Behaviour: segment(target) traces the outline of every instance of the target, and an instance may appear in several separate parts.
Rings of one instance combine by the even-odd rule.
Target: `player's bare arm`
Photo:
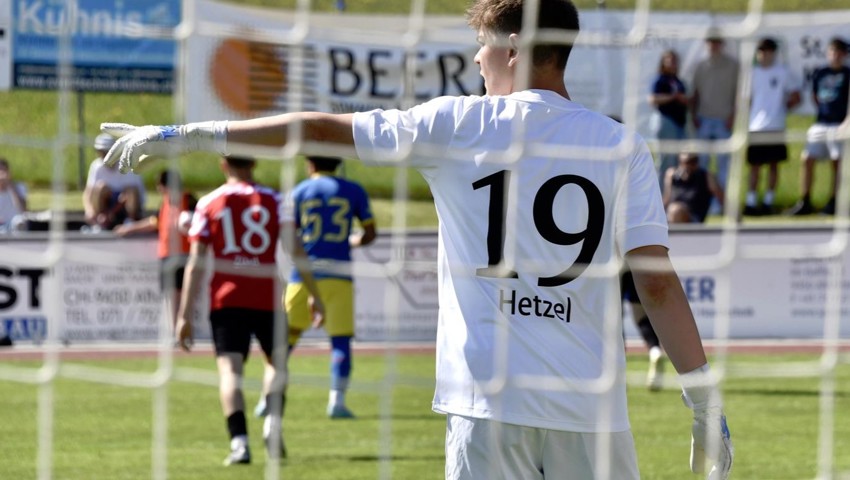
[[[706,361],[699,334],[683,289],[669,259],[667,250],[664,246],[653,245],[635,249],[627,253],[626,261],[633,274],[640,299],[671,361],[679,373],[691,371],[704,365]]]
[[[319,290],[311,271],[308,258],[301,237],[297,233],[295,226],[290,222],[286,222],[281,225],[280,231],[283,248],[289,254],[293,261],[295,267],[301,276],[302,282],[310,294],[310,306],[313,317],[313,327],[318,328],[323,325],[325,318],[325,314],[324,305],[321,300]]]
[[[328,143],[343,146],[354,146],[352,127],[352,114],[333,114],[318,112],[299,112],[239,121],[229,121],[227,127],[227,143],[264,146],[283,146],[290,142],[299,138],[308,143]],[[300,153],[311,154],[321,154],[327,152],[327,145],[317,147],[306,144]]]
[[[642,303],[659,338],[675,368],[679,372],[686,402],[695,415],[692,428],[691,469],[695,472],[709,471],[709,478],[727,478],[732,465],[733,451],[719,392],[708,370],[708,365],[694,318],[686,297],[668,255],[667,249],[662,246],[652,245],[633,249],[626,254],[626,261],[633,273],[635,285]]]
[[[178,344],[184,351],[190,351],[193,341],[192,322],[197,301],[199,297],[203,284],[207,246],[199,242],[192,242],[190,254],[185,271],[183,288],[175,328],[175,337]]]
[[[352,234],[349,238],[349,243],[352,248],[362,247],[371,244],[375,239],[377,235],[377,232],[374,220],[372,220],[363,224],[362,223],[363,231],[358,234]]]

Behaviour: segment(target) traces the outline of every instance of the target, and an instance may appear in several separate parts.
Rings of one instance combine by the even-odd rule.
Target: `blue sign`
[[[153,92],[168,93],[173,90],[176,53],[176,41],[170,36],[181,19],[181,0],[13,0],[13,86],[19,88],[48,89],[66,88],[85,91]],[[58,66],[63,50],[62,39],[69,40],[67,54],[71,67],[71,75],[62,78],[67,84],[60,84]]]
[[[27,317],[10,317],[0,318],[0,334],[4,333],[9,336],[12,340],[17,341],[31,340],[37,342],[43,341],[47,335],[47,322],[45,317],[36,315]]]

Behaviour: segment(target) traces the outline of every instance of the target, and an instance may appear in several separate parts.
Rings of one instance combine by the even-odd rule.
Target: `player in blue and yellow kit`
[[[292,193],[292,198],[297,227],[303,242],[326,309],[324,327],[331,339],[331,381],[327,415],[332,418],[349,418],[354,416],[345,405],[345,396],[352,368],[351,339],[354,334],[354,312],[351,264],[351,248],[368,245],[376,238],[376,229],[367,194],[359,184],[334,175],[341,161],[338,157],[307,157],[307,167],[309,178],[298,184]],[[285,307],[290,323],[289,346],[294,347],[303,331],[311,327],[311,317],[307,301],[308,294],[297,271],[293,270],[285,295]],[[364,231],[356,235],[351,232],[356,218]]]

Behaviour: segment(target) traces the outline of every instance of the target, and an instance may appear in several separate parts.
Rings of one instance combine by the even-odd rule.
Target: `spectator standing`
[[[210,281],[210,323],[219,376],[220,400],[230,439],[230,454],[225,458],[224,465],[251,463],[242,381],[244,365],[248,358],[252,336],[257,339],[264,354],[264,391],[270,392],[272,413],[264,420],[263,435],[269,456],[272,460],[285,455],[281,427],[282,395],[286,380],[287,347],[284,341],[276,343],[275,338],[285,339],[286,321],[276,324],[275,319],[281,297],[276,276],[276,248],[281,238],[286,249],[290,247],[298,269],[303,267],[304,253],[298,238],[294,236],[291,214],[285,210],[280,193],[255,183],[253,177],[254,159],[229,156],[219,162],[226,177],[226,183],[200,199],[196,207],[189,233],[191,244],[176,327],[176,337],[180,346],[188,351],[192,344],[192,324],[196,303],[201,291],[207,253],[211,251],[215,268]],[[300,272],[312,297],[311,303],[318,320],[322,320],[323,308],[309,268]]]
[[[0,232],[5,231],[13,231],[26,229],[26,221],[24,215],[27,210],[27,191],[26,186],[22,183],[14,181],[11,169],[8,160],[4,158],[0,158]]]
[[[747,160],[750,165],[748,190],[745,201],[744,215],[761,215],[773,213],[773,207],[778,179],[778,164],[787,159],[787,146],[784,139],[788,111],[799,105],[801,98],[799,84],[786,66],[778,61],[777,56],[778,43],[772,38],[762,38],[756,47],[756,62],[752,74],[750,115],[749,120],[749,144],[747,152]],[[768,172],[767,187],[763,198],[760,203],[757,194],[761,167],[767,167]]]
[[[786,213],[790,215],[807,215],[815,212],[811,202],[811,192],[814,176],[814,164],[816,160],[831,160],[833,175],[830,198],[821,211],[825,214],[832,215],[835,211],[835,197],[840,180],[839,169],[843,146],[843,140],[838,137],[839,125],[847,119],[848,107],[848,93],[850,89],[850,69],[845,64],[849,47],[841,38],[833,38],[828,45],[827,52],[828,65],[818,69],[812,74],[812,98],[817,110],[815,122],[807,131],[807,143],[802,154],[801,199]]]
[[[181,295],[186,262],[190,248],[187,235],[197,200],[191,193],[183,190],[179,172],[172,170],[165,170],[160,174],[156,188],[163,199],[157,215],[116,226],[113,231],[116,235],[123,237],[137,234],[158,232],[157,255],[160,261],[160,285],[165,296],[171,317],[172,326],[175,326]]]
[[[735,115],[739,69],[738,61],[724,52],[725,40],[716,33],[710,33],[706,39],[707,57],[697,64],[691,85],[693,89],[691,100],[692,121],[696,132],[696,138],[702,140],[725,140],[730,138]],[[715,176],[721,188],[725,190],[727,187],[730,153],[717,153],[715,157]],[[700,166],[707,171],[711,171],[710,165],[711,157],[710,153],[704,152],[699,155]],[[711,211],[720,213],[719,203],[713,202]]]
[[[686,93],[686,87],[679,77],[679,56],[674,50],[668,50],[662,53],[658,70],[658,76],[652,85],[652,92],[649,97],[649,103],[657,108],[659,115],[659,125],[656,135],[659,142],[671,140],[682,140],[687,137],[686,126],[689,100]],[[676,166],[678,154],[674,153],[660,153],[659,184],[663,184],[664,174],[668,168]]]
[[[85,212],[86,222],[96,230],[110,230],[127,220],[134,221],[141,218],[145,202],[146,190],[141,177],[133,173],[122,174],[113,166],[104,165],[103,158],[115,142],[114,138],[107,134],[100,134],[95,138],[94,148],[98,157],[91,163],[85,188],[83,194],[83,203]]]
[[[669,168],[666,173],[663,194],[663,201],[669,223],[701,223],[705,221],[712,201],[717,200],[722,207],[724,200],[724,193],[713,175],[700,165],[697,155],[690,153],[680,153],[678,166]]]
[[[603,476],[623,480],[640,478],[628,419],[621,318],[610,315],[619,276],[598,274],[613,262],[624,261],[633,272],[636,288],[683,386],[686,404],[693,409],[691,469],[718,479],[728,479],[733,453],[720,397],[709,368],[689,304],[667,253],[668,235],[654,164],[644,140],[613,120],[571,101],[563,79],[572,44],[549,40],[535,45],[520,30],[535,19],[522,18],[529,6],[521,0],[476,0],[467,12],[480,46],[476,56],[487,94],[483,96],[444,96],[406,110],[375,110],[350,114],[298,112],[240,121],[135,127],[124,124],[103,124],[101,129],[123,136],[107,158],[125,171],[135,168],[141,155],[206,150],[225,152],[229,145],[283,146],[297,142],[303,153],[321,153],[329,147],[353,147],[360,161],[379,164],[395,162],[416,168],[430,184],[439,218],[437,373],[433,410],[446,414],[446,479],[494,478],[583,479]],[[535,13],[537,29],[560,29],[567,39],[579,31],[578,13],[570,0],[539,0]],[[609,152],[588,157],[580,151]],[[516,151],[517,141],[529,147]]]

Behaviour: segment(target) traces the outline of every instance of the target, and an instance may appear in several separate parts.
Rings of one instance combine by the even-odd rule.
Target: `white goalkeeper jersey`
[[[534,427],[581,432],[623,431],[629,429],[624,376],[625,364],[618,279],[619,261],[628,250],[647,245],[667,245],[667,226],[652,158],[643,140],[614,121],[549,91],[531,90],[504,96],[441,97],[405,111],[379,110],[355,114],[353,131],[358,156],[366,163],[392,162],[417,168],[430,184],[440,222],[438,257],[439,305],[434,411]]]

